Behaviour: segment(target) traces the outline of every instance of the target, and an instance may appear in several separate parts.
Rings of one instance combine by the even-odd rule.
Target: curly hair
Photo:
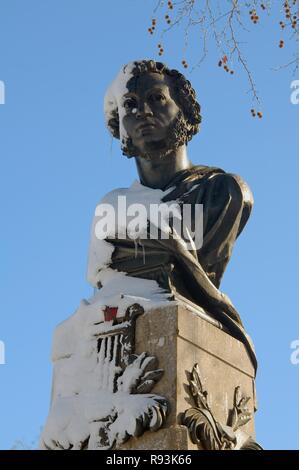
[[[196,94],[191,84],[182,73],[174,69],[169,69],[165,64],[151,60],[142,60],[133,62],[133,67],[130,73],[132,78],[147,73],[158,73],[170,77],[173,84],[174,98],[177,104],[181,108],[186,124],[186,130],[184,133],[184,143],[190,141],[195,134],[198,133],[200,124],[201,123],[200,106],[196,99]],[[110,117],[107,122],[107,125],[113,137],[120,139],[120,126],[118,109],[116,108],[110,110]],[[122,69],[125,70],[126,66]]]

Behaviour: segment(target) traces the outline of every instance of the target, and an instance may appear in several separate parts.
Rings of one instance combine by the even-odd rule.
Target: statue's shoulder
[[[130,189],[131,188],[116,188],[108,192],[103,196],[102,196],[100,200],[98,201],[97,206],[98,207],[99,205],[110,204],[115,205],[113,204],[117,203],[119,196],[126,196],[128,193]]]
[[[232,184],[238,186],[242,192],[244,203],[252,206],[254,201],[252,192],[247,182],[240,176],[236,174],[228,172],[218,167],[213,167],[200,165],[196,165],[190,169],[195,180],[197,176],[200,179],[204,177],[211,179],[217,179],[226,181],[227,184]]]
[[[253,195],[251,190],[247,182],[240,176],[236,174],[234,174],[228,173],[234,179],[240,188],[243,196],[244,203],[252,208],[254,201]]]
[[[194,178],[198,177],[199,178],[210,176],[218,174],[225,174],[224,170],[218,167],[215,167],[203,165],[193,165],[192,167],[187,170]]]
[[[215,167],[206,166],[202,165],[193,165],[187,169],[181,170],[177,173],[168,184],[167,187],[179,184],[185,185],[189,186],[195,184],[204,179],[206,179],[213,175],[218,173],[221,174],[226,173],[222,169]]]
[[[246,181],[240,176],[236,174],[227,172],[219,168],[203,166],[197,166],[193,168],[193,175],[199,175],[198,180],[195,178],[194,183],[201,182],[206,185],[213,194],[222,198],[225,194],[238,206],[242,207],[242,213],[238,232],[238,236],[244,227],[251,213],[254,202],[252,191]]]
[[[152,191],[152,189],[143,185],[136,178],[129,187],[121,188],[117,188],[110,191],[102,197],[98,204],[111,203],[112,203],[116,201],[119,196],[125,196],[128,198],[141,197],[144,192]]]

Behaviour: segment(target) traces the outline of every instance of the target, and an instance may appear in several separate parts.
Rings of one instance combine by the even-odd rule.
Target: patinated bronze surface
[[[140,61],[135,63],[132,75],[126,85],[127,90],[122,98],[123,113],[119,113],[120,109],[115,109],[108,126],[113,135],[121,138],[122,152],[129,157],[135,157],[139,177],[142,184],[151,188],[164,190],[174,187],[164,200],[175,200],[182,204],[203,204],[203,246],[197,250],[187,250],[173,237],[166,239],[146,239],[141,241],[143,248],[137,251],[133,240],[108,239],[115,246],[111,267],[137,277],[156,280],[160,286],[175,294],[176,292],[203,308],[214,318],[220,321],[230,333],[245,343],[255,365],[256,361],[254,353],[246,335],[239,315],[229,298],[219,290],[221,279],[232,253],[234,243],[246,224],[252,208],[253,200],[250,190],[245,182],[238,176],[226,173],[223,169],[192,164],[187,155],[186,147],[189,140],[198,132],[200,121],[200,107],[195,98],[195,93],[190,83],[182,74],[154,61]],[[120,136],[120,124],[126,133],[126,137]]]

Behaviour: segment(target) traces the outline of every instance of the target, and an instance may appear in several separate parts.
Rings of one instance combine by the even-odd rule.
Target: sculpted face
[[[175,145],[173,141],[172,146],[169,138],[174,139],[174,134],[173,130],[182,114],[173,96],[173,90],[171,79],[163,74],[153,73],[147,73],[131,78],[127,84],[128,92],[122,98],[122,105],[125,110],[122,122],[123,126],[140,156],[160,154],[159,155],[165,154],[170,147]]]

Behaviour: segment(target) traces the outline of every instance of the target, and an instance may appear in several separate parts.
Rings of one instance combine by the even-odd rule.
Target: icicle
[[[143,256],[143,264],[145,264],[145,248],[143,244],[141,244],[142,248]]]
[[[105,353],[105,339],[101,339],[98,341],[101,341],[100,346],[100,350],[98,354],[98,359],[99,377],[99,388],[102,389],[103,387],[103,378]]]
[[[120,349],[121,349],[120,354],[120,356],[123,360],[124,358],[124,350],[123,335],[121,335],[123,334],[119,335]]]
[[[109,383],[109,391],[114,392],[114,391],[115,369],[116,365],[118,345],[119,335],[115,335],[117,336],[113,337],[114,342],[113,347],[112,359],[110,363]]]
[[[134,240],[135,252],[135,259],[137,257],[138,251],[138,242],[135,238]]]
[[[107,344],[108,338],[107,336],[104,340],[105,344],[105,353],[103,365],[103,389],[106,390],[107,374]]]
[[[112,344],[111,346],[112,339],[110,335],[107,339],[107,346],[105,362],[105,385],[105,389],[108,389],[109,387],[109,374],[110,370],[111,352]]]

